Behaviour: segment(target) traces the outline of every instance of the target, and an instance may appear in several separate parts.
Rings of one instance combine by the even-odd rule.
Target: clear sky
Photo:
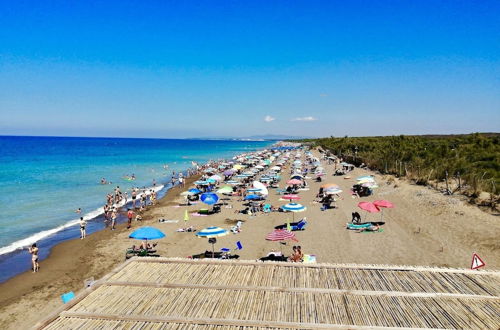
[[[499,132],[500,125],[500,1],[370,1],[165,1],[12,1],[0,1],[0,134],[29,135],[162,137],[243,136],[262,134],[281,134],[311,136],[344,136],[442,133]]]

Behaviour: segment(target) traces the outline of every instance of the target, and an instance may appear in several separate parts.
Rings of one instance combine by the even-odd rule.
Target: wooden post
[[[445,174],[445,178],[446,188],[446,192],[449,196],[451,194],[450,191],[448,181],[448,172],[446,169]]]

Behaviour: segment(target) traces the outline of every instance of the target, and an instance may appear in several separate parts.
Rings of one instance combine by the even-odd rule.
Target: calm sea
[[[210,160],[230,158],[237,154],[261,149],[270,146],[273,142],[161,139],[88,138],[46,137],[22,137],[0,136],[0,203],[2,207],[0,214],[0,283],[15,273],[29,269],[29,259],[23,258],[19,249],[36,242],[44,246],[41,257],[46,257],[51,247],[58,242],[79,236],[76,226],[79,215],[73,212],[80,207],[87,218],[95,218],[94,224],[89,223],[90,231],[100,230],[102,222],[99,216],[107,193],[111,193],[117,185],[124,191],[130,191],[131,186],[150,187],[154,179],[160,185],[165,185],[164,193],[170,182],[172,171],[180,171],[191,167],[191,162],[205,163]],[[113,183],[105,185],[99,184],[102,177]],[[136,181],[130,181],[123,178],[135,174]],[[21,258],[26,265],[17,265]]]

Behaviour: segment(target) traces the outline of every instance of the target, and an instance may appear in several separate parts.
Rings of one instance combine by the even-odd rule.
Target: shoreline
[[[8,279],[0,284],[0,314],[3,314],[4,309],[11,304],[17,302],[30,294],[36,294],[36,291],[46,287],[47,291],[42,295],[53,301],[54,307],[58,305],[61,293],[72,291],[77,292],[83,288],[83,280],[92,277],[96,280],[103,276],[115,267],[123,262],[124,250],[117,251],[121,258],[103,256],[98,251],[100,244],[113,239],[114,236],[128,232],[126,228],[126,222],[117,223],[115,231],[103,229],[92,233],[82,240],[76,238],[67,240],[55,245],[52,249],[48,257],[40,261],[40,272],[34,273],[30,270],[26,271]],[[132,228],[141,226],[152,222],[152,214],[155,209],[170,205],[179,195],[183,188],[179,184],[168,189],[163,198],[159,199],[156,205],[148,207],[142,214],[143,218],[142,223],[132,222]],[[5,329],[9,324],[9,318],[2,316],[0,327]],[[200,177],[200,175],[192,175],[186,182],[186,186],[190,185]],[[99,257],[99,268],[94,270],[91,264],[97,260],[93,256]],[[26,255],[25,260],[28,265],[30,264],[30,257]],[[90,268],[82,268],[86,264]]]
[[[397,186],[374,172],[356,168],[350,175],[352,179],[332,176],[330,171],[324,178],[323,183],[336,183],[346,192],[338,203],[338,208],[322,212],[314,196],[322,184],[309,180],[310,190],[300,193],[301,199],[300,203],[307,206],[307,212],[297,214],[296,218],[306,216],[309,223],[307,229],[296,234],[306,253],[316,254],[319,263],[344,263],[427,266],[467,268],[473,251],[478,253],[488,264],[488,269],[500,269],[500,247],[494,230],[500,228],[494,217],[448,196],[442,196],[432,190],[397,180]],[[36,274],[25,272],[0,285],[1,294],[0,301],[1,328],[12,329],[29,327],[61,305],[60,295],[69,291],[79,292],[84,286],[83,280],[93,276],[95,281],[123,262],[126,248],[138,242],[129,239],[125,224],[119,224],[116,231],[104,230],[90,235],[84,240],[77,239],[65,242],[55,247],[50,257],[42,262],[40,272]],[[244,248],[238,252],[241,260],[254,260],[281,246],[275,242],[265,241],[265,236],[276,226],[284,223],[290,214],[278,212],[259,214],[255,217],[234,213],[244,204],[233,197],[230,203],[234,208],[222,208],[221,213],[205,217],[191,217],[188,224],[200,229],[213,225],[227,228],[237,220],[243,221],[242,232],[217,239],[216,249],[233,247],[237,241],[242,241]],[[182,221],[185,210],[190,213],[200,208],[200,204],[187,207],[173,207],[183,200],[179,193],[185,188],[177,186],[168,191],[167,195],[144,212],[142,225],[154,225],[168,236],[158,242],[158,254],[167,257],[184,257],[211,249],[206,239],[193,238],[193,233],[179,233],[174,230],[187,225]],[[359,201],[381,198],[394,202],[396,208],[384,213],[385,227],[382,233],[357,233],[345,230],[345,223],[351,219],[351,214]],[[351,198],[347,192],[357,175],[374,175],[380,186],[373,197],[361,199]],[[273,205],[283,205],[287,201],[282,201],[275,191],[271,190],[268,201]],[[178,224],[158,223],[158,218],[179,219]],[[282,186],[289,176],[290,163],[283,171]],[[186,181],[186,190],[198,177],[194,175]],[[369,214],[367,221],[378,219],[379,215]],[[291,245],[283,247],[283,253],[289,254]],[[26,310],[38,311],[34,314],[27,315]],[[134,221],[132,229],[140,226]],[[464,229],[455,230],[458,225]],[[324,167],[331,171],[331,166]]]

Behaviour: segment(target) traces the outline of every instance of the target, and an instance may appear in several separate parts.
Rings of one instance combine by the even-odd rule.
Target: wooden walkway
[[[153,258],[134,258],[125,263],[36,326],[39,329],[88,329],[103,328],[150,329],[277,329],[376,328],[463,328],[499,329],[500,325],[500,272],[414,267],[398,267],[371,265],[352,265],[265,263],[260,262]]]

